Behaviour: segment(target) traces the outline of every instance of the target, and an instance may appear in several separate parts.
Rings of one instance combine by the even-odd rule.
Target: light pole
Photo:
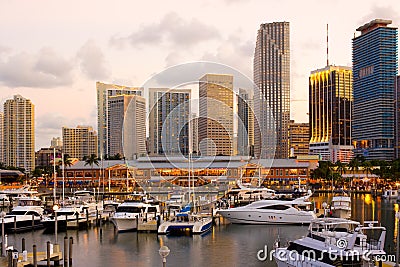
[[[163,246],[159,249],[159,253],[162,258],[162,266],[165,267],[166,267],[166,259],[170,252],[170,250],[167,246]]]
[[[6,215],[6,214],[3,210],[0,214],[0,216],[2,220],[2,255],[0,256],[4,257],[6,256],[6,252],[5,249],[6,251],[5,242],[5,235],[4,222],[4,218]]]
[[[59,209],[58,205],[54,205],[53,208],[55,219],[55,244],[59,243],[58,242],[58,226],[57,211]]]
[[[400,227],[399,228],[400,216],[400,212],[396,212],[395,217],[395,218],[397,221],[397,230],[396,247],[396,262],[395,266],[398,267],[399,267],[399,241],[400,235],[399,231]]]
[[[328,205],[325,201],[324,203],[323,201],[322,206],[324,210],[324,217],[326,217],[326,209]]]

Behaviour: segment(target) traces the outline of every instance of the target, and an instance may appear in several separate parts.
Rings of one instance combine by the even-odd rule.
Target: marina
[[[187,261],[192,266],[277,266],[274,260],[270,260],[269,256],[264,258],[264,250],[272,251],[275,240],[279,237],[281,244],[285,244],[290,241],[295,240],[307,235],[308,225],[252,225],[232,224],[221,217],[219,224],[213,226],[210,231],[200,235],[191,235],[187,233],[179,236],[169,235],[160,235],[148,232],[118,232],[112,223],[104,222],[101,226],[94,224],[89,228],[81,230],[70,230],[58,233],[58,241],[60,245],[60,250],[63,251],[62,239],[66,236],[74,240],[72,266],[161,266],[162,262],[158,251],[160,247],[166,245],[171,251],[167,259],[168,266],[187,266]],[[395,241],[397,236],[395,214],[399,209],[398,203],[394,200],[385,200],[379,197],[374,199],[371,194],[352,194],[351,198],[352,218],[362,222],[375,220],[380,222],[382,226],[386,228],[386,240],[384,248],[388,255],[394,255],[396,245]],[[47,240],[55,244],[55,233],[45,233],[43,229],[19,233],[8,233],[8,244],[13,246],[21,253],[21,239],[25,238],[27,251],[32,252],[33,245],[37,245],[37,251],[46,251]],[[329,203],[333,195],[326,192],[312,196],[309,200],[314,203],[317,209],[322,209],[322,203]],[[7,266],[6,258],[1,258],[0,265]]]

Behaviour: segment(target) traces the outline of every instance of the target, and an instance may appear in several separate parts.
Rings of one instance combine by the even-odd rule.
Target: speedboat
[[[300,198],[293,200],[259,200],[245,206],[238,207],[218,210],[217,212],[232,223],[243,224],[308,224],[317,217],[312,208],[312,203],[304,198]]]
[[[17,206],[13,208],[11,212],[7,214],[4,218],[4,225],[5,231],[19,231],[33,229],[41,227],[41,221],[44,210],[41,205],[42,203],[40,198],[36,197],[20,197],[18,199]]]
[[[333,196],[330,209],[332,213],[332,216],[338,218],[342,218],[349,219],[351,216],[351,198],[344,192],[337,194]]]
[[[121,204],[117,208],[111,219],[111,221],[119,232],[126,231],[130,231],[137,230],[139,224],[142,223],[156,220],[156,219],[160,214],[160,209],[158,204],[152,203],[148,201],[144,196],[130,196],[133,198],[126,200]]]
[[[188,232],[192,234],[201,234],[211,229],[212,225],[212,219],[209,215],[204,217],[196,214],[192,214],[189,212],[190,208],[185,207],[182,211],[171,218],[173,219],[163,222],[158,228],[158,234],[178,234]]]
[[[379,226],[377,221],[366,221],[363,226],[359,222],[338,218],[321,218],[312,221],[309,227],[309,232],[307,236],[293,241],[286,247],[279,247],[280,241],[276,242],[277,246],[273,255],[278,266],[279,267],[316,266],[328,267],[341,266],[358,266],[362,267],[373,266],[382,266],[374,261],[385,258],[386,254],[384,250],[386,230],[385,227]]]

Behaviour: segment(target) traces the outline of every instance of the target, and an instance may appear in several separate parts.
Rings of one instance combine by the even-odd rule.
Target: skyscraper
[[[92,127],[88,126],[77,126],[76,128],[62,127],[62,131],[63,153],[68,154],[70,157],[75,158],[82,160],[84,156],[89,156],[92,154],[98,155],[97,145],[98,139],[97,134]]]
[[[191,138],[192,142],[192,149],[191,147],[192,152],[196,155],[199,153],[198,142],[198,119],[199,119],[196,113],[192,113],[191,115],[190,128],[190,133],[192,134]]]
[[[120,95],[116,96],[112,96],[108,98],[108,126],[110,139],[109,140],[109,149],[110,157],[119,154],[129,160],[145,155],[146,151],[145,141],[146,137],[146,127],[145,123],[146,119],[146,105],[145,100],[143,97],[136,95]]]
[[[288,126],[290,119],[290,35],[289,22],[274,22],[270,23],[261,24],[258,31],[253,65],[253,73],[255,86],[254,91],[254,109],[256,117],[254,122],[255,130],[254,142],[255,156],[262,158],[288,158]]]
[[[27,173],[33,170],[35,166],[35,153],[34,148],[35,144],[34,111],[34,106],[29,99],[27,99],[19,95],[15,95],[12,99],[7,100],[4,105],[4,160],[6,165],[24,168]]]
[[[231,156],[237,150],[234,146],[233,123],[233,106],[234,102],[233,98],[234,94],[233,89],[233,75],[217,74],[206,74],[200,78],[199,91],[199,124],[198,129],[199,149],[202,156],[211,156],[220,155]]]
[[[110,148],[109,143],[110,135],[108,127],[108,116],[107,118],[108,110],[107,112],[108,104],[108,98],[112,96],[123,95],[142,95],[143,88],[137,87],[130,87],[119,85],[111,84],[107,84],[99,82],[96,82],[97,98],[98,120],[98,147],[99,155],[104,156],[110,156]]]
[[[394,156],[394,130],[395,118],[394,114],[395,80],[398,70],[398,41],[397,28],[386,26],[393,23],[389,20],[376,19],[356,29],[362,33],[353,39],[352,45],[353,53],[353,78],[354,102],[353,125],[353,137],[356,146],[355,153],[364,156],[368,159],[392,160]]]
[[[323,160],[328,160],[332,162],[349,162],[353,156],[352,135],[351,131],[353,103],[352,70],[348,67],[329,65],[322,69],[312,71],[309,80],[309,113],[310,135],[310,142],[309,149],[311,155],[320,155]]]
[[[397,76],[395,82],[396,80],[395,87],[395,156],[394,154],[395,159],[396,159],[400,158],[400,76]]]
[[[253,144],[254,135],[254,131],[253,127],[254,119],[253,109],[251,105],[252,103],[252,98],[246,90],[240,88],[238,98],[238,130],[237,128],[238,134],[237,141],[238,151],[238,155],[247,156],[251,154],[251,148]]]
[[[0,162],[3,163],[4,163],[4,148],[3,150],[4,142],[4,113],[2,112],[0,112]]]
[[[191,90],[187,89],[149,88],[149,150],[151,155],[187,155],[189,152],[189,124],[191,111],[190,104]]]

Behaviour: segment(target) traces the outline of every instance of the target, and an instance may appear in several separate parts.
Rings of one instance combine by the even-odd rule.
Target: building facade
[[[197,114],[193,113],[192,113],[191,117],[190,126],[190,132],[192,136],[191,138],[192,142],[192,145],[191,150],[193,154],[197,155],[199,151],[198,142],[198,118]]]
[[[27,172],[34,170],[35,166],[35,153],[34,149],[35,143],[35,135],[34,106],[30,100],[16,94],[12,99],[6,100],[4,107],[4,163],[8,166],[12,166],[22,168]]]
[[[53,166],[53,162],[54,154],[55,152],[56,157],[54,158],[58,159],[62,159],[62,152],[61,148],[58,148],[52,147],[50,148],[42,148],[38,151],[35,152],[35,166],[38,167],[44,168],[48,167],[48,170],[52,170]]]
[[[99,82],[96,82],[97,100],[98,118],[98,151],[101,156],[110,156],[110,144],[109,146],[110,133],[108,127],[108,98],[112,96],[123,95],[142,95],[143,88],[137,87],[131,87],[113,84],[107,84]]]
[[[3,150],[4,144],[4,113],[2,112],[0,112],[0,162],[3,163],[4,163],[4,148]]]
[[[255,156],[262,158],[287,158],[289,154],[288,139],[288,126],[290,119],[290,33],[289,22],[275,22],[269,23],[261,24],[258,31],[254,56],[253,77],[255,84],[254,93],[255,129],[254,144]]]
[[[330,65],[322,69],[312,71],[309,80],[309,109],[310,141],[309,150],[311,155],[320,155],[321,159],[335,162],[339,161],[348,163],[353,158],[352,133],[352,117],[353,103],[352,70],[348,67]]]
[[[150,155],[188,155],[189,151],[189,126],[191,111],[191,107],[190,103],[191,93],[191,89],[149,88],[149,143]]]
[[[294,157],[300,155],[308,155],[309,153],[309,142],[310,138],[309,131],[309,123],[296,123],[292,119],[289,124],[288,133],[289,143],[290,153],[290,157]]]
[[[200,78],[199,91],[199,124],[198,128],[199,144],[199,149],[202,156],[213,156],[218,155],[231,156],[236,150],[234,139],[233,122],[233,107],[234,103],[233,80],[233,75],[217,74],[207,74]]]
[[[82,159],[86,156],[90,156],[92,154],[98,156],[98,152],[97,145],[98,139],[97,134],[92,127],[88,126],[77,126],[76,128],[62,127],[63,154],[68,154],[72,158]]]
[[[400,76],[397,76],[395,82],[395,152],[395,159],[396,159],[400,158]]]
[[[252,105],[252,98],[250,92],[240,88],[237,102],[238,104],[238,118],[237,139],[238,155],[246,156],[251,155],[252,147],[254,143],[254,117]]]
[[[352,59],[353,63],[354,112],[353,117],[353,137],[355,145],[355,155],[362,155],[368,159],[391,160],[394,158],[394,143],[395,137],[394,130],[395,120],[393,104],[395,99],[395,81],[398,71],[398,41],[397,28],[387,26],[393,22],[389,20],[376,19],[356,29],[362,33],[353,39],[352,45],[353,53]]]
[[[143,97],[136,95],[120,95],[108,97],[108,114],[109,144],[109,152],[111,157],[118,154],[127,159],[133,159],[146,154],[146,147],[145,143],[146,139],[146,127],[145,123],[146,119],[146,103]]]
[[[61,137],[53,137],[50,143],[51,143],[50,148],[62,149],[62,145],[63,146]]]

